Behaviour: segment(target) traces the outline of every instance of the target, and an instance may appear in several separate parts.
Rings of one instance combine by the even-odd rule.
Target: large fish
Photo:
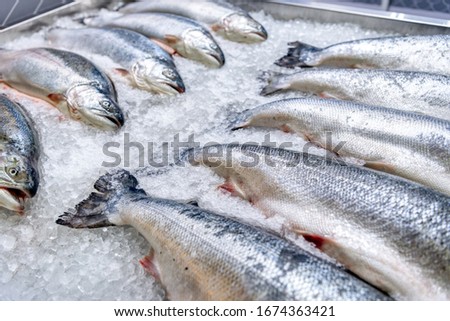
[[[443,119],[450,120],[450,77],[428,73],[379,70],[335,69],[321,68],[308,68],[292,74],[266,73],[263,77],[267,78],[269,84],[262,90],[261,94],[268,95],[282,90],[293,89],[326,97],[352,101],[421,113]]]
[[[290,43],[293,47],[289,49],[288,54],[276,62],[277,65],[287,67],[320,66],[354,67],[361,68],[373,68],[427,72],[450,75],[450,35],[435,35],[431,36],[405,36],[374,38],[351,41],[340,43],[324,48],[318,48],[299,42]]]
[[[450,300],[450,197],[417,184],[392,175],[344,163],[333,159],[310,154],[253,145],[216,145],[189,150],[185,156],[194,165],[205,165],[227,180],[222,188],[251,202],[267,216],[275,216],[284,220],[285,228],[305,237],[323,251],[336,259],[360,277],[398,299],[417,300]]]
[[[84,23],[91,26],[102,27],[124,28],[138,32],[167,46],[183,57],[201,62],[212,67],[220,67],[224,65],[225,59],[223,52],[208,30],[193,20],[185,17],[170,14],[160,13],[140,13],[124,15],[118,13],[113,14],[103,15],[84,19]]]
[[[148,0],[128,4],[119,10],[125,13],[152,12],[157,12],[170,13],[183,16],[208,24],[212,30],[232,41],[250,43],[260,42],[266,40],[268,36],[267,32],[261,24],[255,20],[245,11],[225,1],[219,0],[187,0],[185,1],[171,0],[160,1],[156,0]]]
[[[349,156],[358,158],[366,161],[366,166],[386,171],[418,182],[450,195],[450,122],[432,117],[388,108],[371,106],[336,100],[324,99],[294,99],[275,101],[244,112],[238,118],[235,129],[254,126],[278,128],[288,132],[293,132],[303,136],[303,138],[331,151],[337,152],[341,156]]]
[[[114,225],[132,225],[149,241],[152,249],[150,254],[141,260],[141,264],[159,281],[165,289],[168,298],[175,300],[388,300],[386,296],[333,264],[311,255],[292,244],[263,231],[199,208],[195,206],[149,196],[142,190],[137,188],[138,181],[125,170],[112,174],[107,174],[99,179],[95,184],[96,191],[86,200],[77,205],[75,212],[64,213],[56,223],[74,228],[93,228]]]
[[[184,84],[177,70],[174,62],[171,56],[156,44],[141,34],[129,30],[121,29],[95,28],[66,29],[54,28],[48,32],[47,37],[53,45],[74,51],[82,50],[107,56],[117,63],[122,67],[118,69],[123,75],[131,75],[132,81],[138,87],[150,91],[159,93],[172,94],[182,93],[186,90]]]
[[[35,48],[24,50],[8,50],[0,49],[0,82],[5,82],[10,86],[32,96],[39,98],[48,102],[70,117],[101,129],[114,130],[122,127],[124,123],[124,116],[117,102],[117,97],[115,89],[110,79],[98,68],[85,58],[71,52],[47,48]]]
[[[38,136],[34,129],[34,125],[24,108],[20,105],[13,102],[4,95],[0,94],[0,206],[19,213],[23,213],[24,207],[24,200],[35,196],[37,192],[39,184],[39,173],[38,169],[39,147]]]

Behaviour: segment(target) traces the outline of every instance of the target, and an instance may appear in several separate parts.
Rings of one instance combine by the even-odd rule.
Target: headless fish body
[[[288,55],[277,61],[276,64],[286,67],[317,66],[325,66],[348,67],[371,68],[428,72],[446,75],[450,75],[450,35],[435,35],[431,36],[405,36],[364,39],[340,43],[321,49],[299,42],[290,43],[295,47],[289,49]]]
[[[419,113],[444,119],[450,120],[450,77],[428,73],[378,70],[333,69],[323,68],[305,69],[293,74],[268,74],[268,85],[263,89],[261,94],[266,95],[279,91],[290,89],[332,98],[354,101],[371,105],[375,105]]]
[[[121,29],[91,28],[85,28],[81,29],[51,29],[47,35],[52,44],[70,50],[83,50],[107,56],[124,68],[123,73],[130,75],[137,87],[154,92],[160,93],[173,94],[182,93],[186,90],[184,84],[174,64],[172,57],[156,44],[144,36],[132,31]]]
[[[307,253],[290,243],[263,231],[188,204],[147,196],[143,190],[136,189],[137,181],[127,172],[121,171],[114,174],[108,174],[99,179],[95,185],[96,191],[89,198],[78,205],[75,213],[66,213],[59,218],[56,223],[75,228],[90,228],[114,225],[130,225],[136,228],[149,242],[152,248],[151,254],[140,262],[165,288],[168,298],[175,300],[389,300],[385,295],[334,265]]]
[[[0,95],[0,206],[21,214],[24,209],[24,199],[34,197],[37,192],[39,184],[38,157],[39,159],[39,144],[37,134],[34,129],[34,124],[22,106],[9,100],[5,95]]]
[[[387,108],[364,105],[343,101],[324,99],[286,99],[266,104],[251,110],[245,111],[239,118],[236,128],[250,127],[254,126],[278,128],[301,135],[308,140],[340,155],[355,157],[366,161],[366,166],[384,170],[396,175],[402,176],[433,188],[450,196],[450,121],[446,121],[427,116]]]
[[[169,13],[183,16],[208,24],[212,30],[232,41],[248,43],[254,43],[263,41],[267,39],[267,32],[262,25],[255,20],[245,11],[224,1],[218,0],[214,1],[210,0],[189,0],[185,1],[171,0],[160,1],[154,0],[149,0],[145,1],[141,1],[129,4],[119,10],[124,13],[153,12],[158,12]]]
[[[212,67],[220,67],[224,65],[225,59],[223,52],[208,30],[193,20],[180,16],[162,13],[140,13],[123,15],[118,13],[104,17],[96,17],[83,20],[89,26],[120,28],[128,29],[142,34],[149,38],[154,39],[173,49],[177,53],[183,57],[201,62]]]
[[[205,165],[227,180],[223,188],[249,201],[267,216],[276,216],[280,219],[284,219],[286,228],[303,236],[363,279],[390,294],[395,298],[411,300],[450,300],[450,197],[409,181],[391,175],[309,154],[253,145],[217,145],[191,150],[185,155],[193,165]]]
[[[29,95],[46,101],[57,107],[60,111],[74,119],[98,128],[108,130],[115,130],[122,127],[124,123],[124,117],[120,108],[117,104],[117,97],[115,89],[110,79],[99,69],[85,58],[71,52],[46,48],[37,48],[17,51],[0,50],[0,80],[12,87]]]

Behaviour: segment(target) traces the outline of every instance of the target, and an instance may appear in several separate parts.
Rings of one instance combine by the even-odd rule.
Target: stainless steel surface
[[[385,11],[366,7],[352,7],[309,0],[267,0],[265,1],[233,1],[236,3],[248,9],[257,10],[263,10],[279,19],[285,19],[304,18],[323,22],[338,23],[343,23],[347,22],[356,23],[364,27],[376,30],[386,30],[392,32],[404,34],[450,34],[450,20],[434,18],[409,14]]]

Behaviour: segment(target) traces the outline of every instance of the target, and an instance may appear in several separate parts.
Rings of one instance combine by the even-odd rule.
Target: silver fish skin
[[[450,35],[434,35],[430,36],[402,36],[373,38],[351,41],[335,44],[325,48],[318,48],[299,42],[295,42],[288,44],[294,47],[289,49],[287,56],[281,58],[275,64],[286,67],[319,66],[351,67],[364,68],[390,69],[395,70],[418,71],[450,75]]]
[[[285,228],[305,237],[323,251],[340,262],[350,270],[369,283],[383,290],[396,299],[417,300],[450,300],[450,197],[404,179],[388,174],[310,154],[254,145],[231,145],[210,146],[191,150],[184,156],[193,165],[209,166],[215,173],[227,179],[223,188],[249,201],[266,216],[275,216],[284,220]]]
[[[57,220],[58,224],[76,228],[90,228],[114,225],[132,225],[150,242],[152,253],[140,262],[165,288],[168,298],[174,300],[390,300],[387,296],[333,264],[311,255],[292,244],[263,231],[202,209],[196,206],[180,203],[170,200],[154,198],[137,188],[138,181],[125,170],[102,176],[95,184],[96,191],[86,200],[78,205],[75,213],[71,212],[66,213]]]
[[[275,101],[244,112],[239,117],[234,129],[255,126],[276,128],[301,135],[305,139],[342,156],[350,156],[366,161],[366,166],[386,171],[415,181],[430,187],[445,194],[450,195],[450,122],[432,117],[388,108],[366,105],[343,101],[327,99],[316,99],[295,98]]]
[[[262,76],[267,79],[268,85],[261,91],[262,96],[285,90],[296,90],[329,98],[333,98],[386,107],[423,114],[443,119],[450,120],[450,77],[441,75],[427,73],[381,70],[310,68],[292,74],[266,73]]]
[[[117,95],[113,84],[106,74],[85,58],[72,52],[47,48],[34,48],[23,50],[8,50],[0,49],[0,81],[5,82],[10,86],[29,95],[46,101],[58,108],[64,114],[89,125],[106,130],[116,130],[122,127],[124,123],[124,115],[117,103]]]
[[[152,39],[156,39],[175,50],[178,54],[186,58],[200,62],[210,67],[214,67],[218,68],[223,66],[225,62],[225,57],[220,47],[206,28],[191,19],[184,17],[171,14],[159,13],[140,13],[123,15],[119,13],[111,14],[88,18],[84,19],[84,23],[90,26],[101,27],[123,28],[138,32]]]
[[[12,101],[4,95],[0,93],[0,207],[22,214],[24,210],[24,200],[35,196],[38,190],[39,182],[38,158],[40,153],[39,148],[39,141],[37,133],[34,128],[34,124],[24,108],[19,104]]]
[[[53,28],[47,34],[47,38],[52,45],[75,51],[83,50],[107,56],[124,68],[127,74],[131,75],[134,84],[139,88],[153,92],[168,94],[176,94],[185,92],[185,87],[181,77],[178,72],[171,56],[156,44],[143,35],[130,30],[111,28],[93,28],[67,29]]]
[[[169,13],[183,16],[208,24],[212,30],[224,37],[232,41],[247,43],[255,43],[265,41],[268,37],[267,32],[261,24],[255,20],[245,11],[225,1],[217,0],[188,0],[184,1],[172,0],[159,1],[155,0],[149,0],[145,1],[140,1],[129,4],[120,9],[120,12],[127,13],[156,12]]]

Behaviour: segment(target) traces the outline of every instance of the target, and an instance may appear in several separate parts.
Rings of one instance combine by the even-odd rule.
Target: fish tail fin
[[[124,225],[116,208],[116,204],[122,195],[132,192],[146,193],[142,190],[137,189],[138,182],[136,178],[127,171],[123,170],[115,172],[106,174],[99,178],[94,185],[95,190],[89,197],[78,204],[74,210],[66,212],[57,219],[56,223],[60,225],[67,226],[73,228],[95,228],[118,225]]]
[[[312,66],[307,63],[307,61],[312,53],[322,50],[321,48],[315,47],[308,44],[296,41],[296,42],[287,43],[290,47],[287,54],[274,63],[279,66],[288,68],[303,67],[307,67]]]
[[[282,80],[286,75],[282,73],[270,71],[266,71],[261,74],[258,78],[266,84],[263,88],[260,93],[260,95],[266,96],[288,88],[289,84],[285,84]]]

